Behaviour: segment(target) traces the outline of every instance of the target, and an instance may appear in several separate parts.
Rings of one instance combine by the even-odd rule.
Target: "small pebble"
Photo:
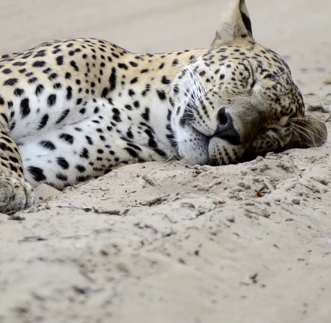
[[[235,221],[235,216],[233,215],[226,215],[225,218],[228,222],[234,223]]]
[[[292,203],[296,205],[300,205],[300,199],[292,199]]]
[[[325,84],[330,85],[331,85],[331,77],[325,80]]]
[[[267,209],[262,209],[261,212],[263,217],[268,218],[270,218],[271,214],[270,213]]]

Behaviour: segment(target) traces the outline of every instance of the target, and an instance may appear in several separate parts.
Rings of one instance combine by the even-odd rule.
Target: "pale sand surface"
[[[47,202],[43,202],[30,213],[23,213],[24,221],[9,221],[7,215],[0,215],[0,323],[29,322],[87,322],[124,322],[257,323],[331,322],[331,149],[329,140],[321,149],[293,150],[239,165],[219,167],[191,167],[178,162],[132,165],[117,170],[104,177],[59,194],[44,187],[38,191],[44,196],[58,196]],[[60,0],[1,0],[0,5],[1,54],[29,48],[45,40],[89,36],[110,40],[132,51],[158,52],[209,46],[229,1],[223,0],[121,0],[68,1]],[[331,2],[327,0],[248,0],[256,40],[285,56],[293,71],[294,78],[303,91],[307,103],[331,108],[331,87],[322,82],[331,76]],[[119,210],[126,214],[121,216],[96,213],[104,210]],[[320,118],[328,119],[330,113],[316,113]]]

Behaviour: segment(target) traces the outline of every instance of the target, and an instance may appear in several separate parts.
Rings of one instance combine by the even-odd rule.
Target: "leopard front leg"
[[[34,202],[34,193],[30,184],[25,180],[24,176],[22,160],[17,148],[17,146],[13,139],[4,131],[0,131],[0,212],[3,213],[19,210],[32,206]]]

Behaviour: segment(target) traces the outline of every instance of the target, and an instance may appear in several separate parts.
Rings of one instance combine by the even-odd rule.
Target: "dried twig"
[[[148,175],[144,175],[143,174],[142,179],[151,186],[154,187],[155,185],[154,181],[147,176]]]
[[[8,220],[17,221],[24,221],[25,219],[25,217],[22,217],[19,215],[12,214],[14,215],[9,215],[8,218]]]
[[[46,238],[36,235],[37,236],[31,236],[25,237],[22,239],[17,241],[20,242],[30,242],[43,241],[47,240]]]
[[[121,210],[113,209],[115,210],[98,209],[92,206],[93,207],[79,207],[72,205],[62,206],[60,204],[59,208],[72,208],[84,211],[85,212],[90,212],[98,214],[113,215],[122,215],[122,214]]]
[[[158,197],[147,201],[141,202],[140,203],[141,206],[149,206],[158,205],[168,200],[169,195],[165,195],[167,196]]]

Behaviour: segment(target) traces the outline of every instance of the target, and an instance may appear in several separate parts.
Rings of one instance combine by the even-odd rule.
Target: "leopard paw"
[[[24,209],[30,207],[34,204],[34,192],[31,185],[23,179],[18,178],[7,175],[0,175],[0,213],[6,213],[12,211],[16,211]]]

